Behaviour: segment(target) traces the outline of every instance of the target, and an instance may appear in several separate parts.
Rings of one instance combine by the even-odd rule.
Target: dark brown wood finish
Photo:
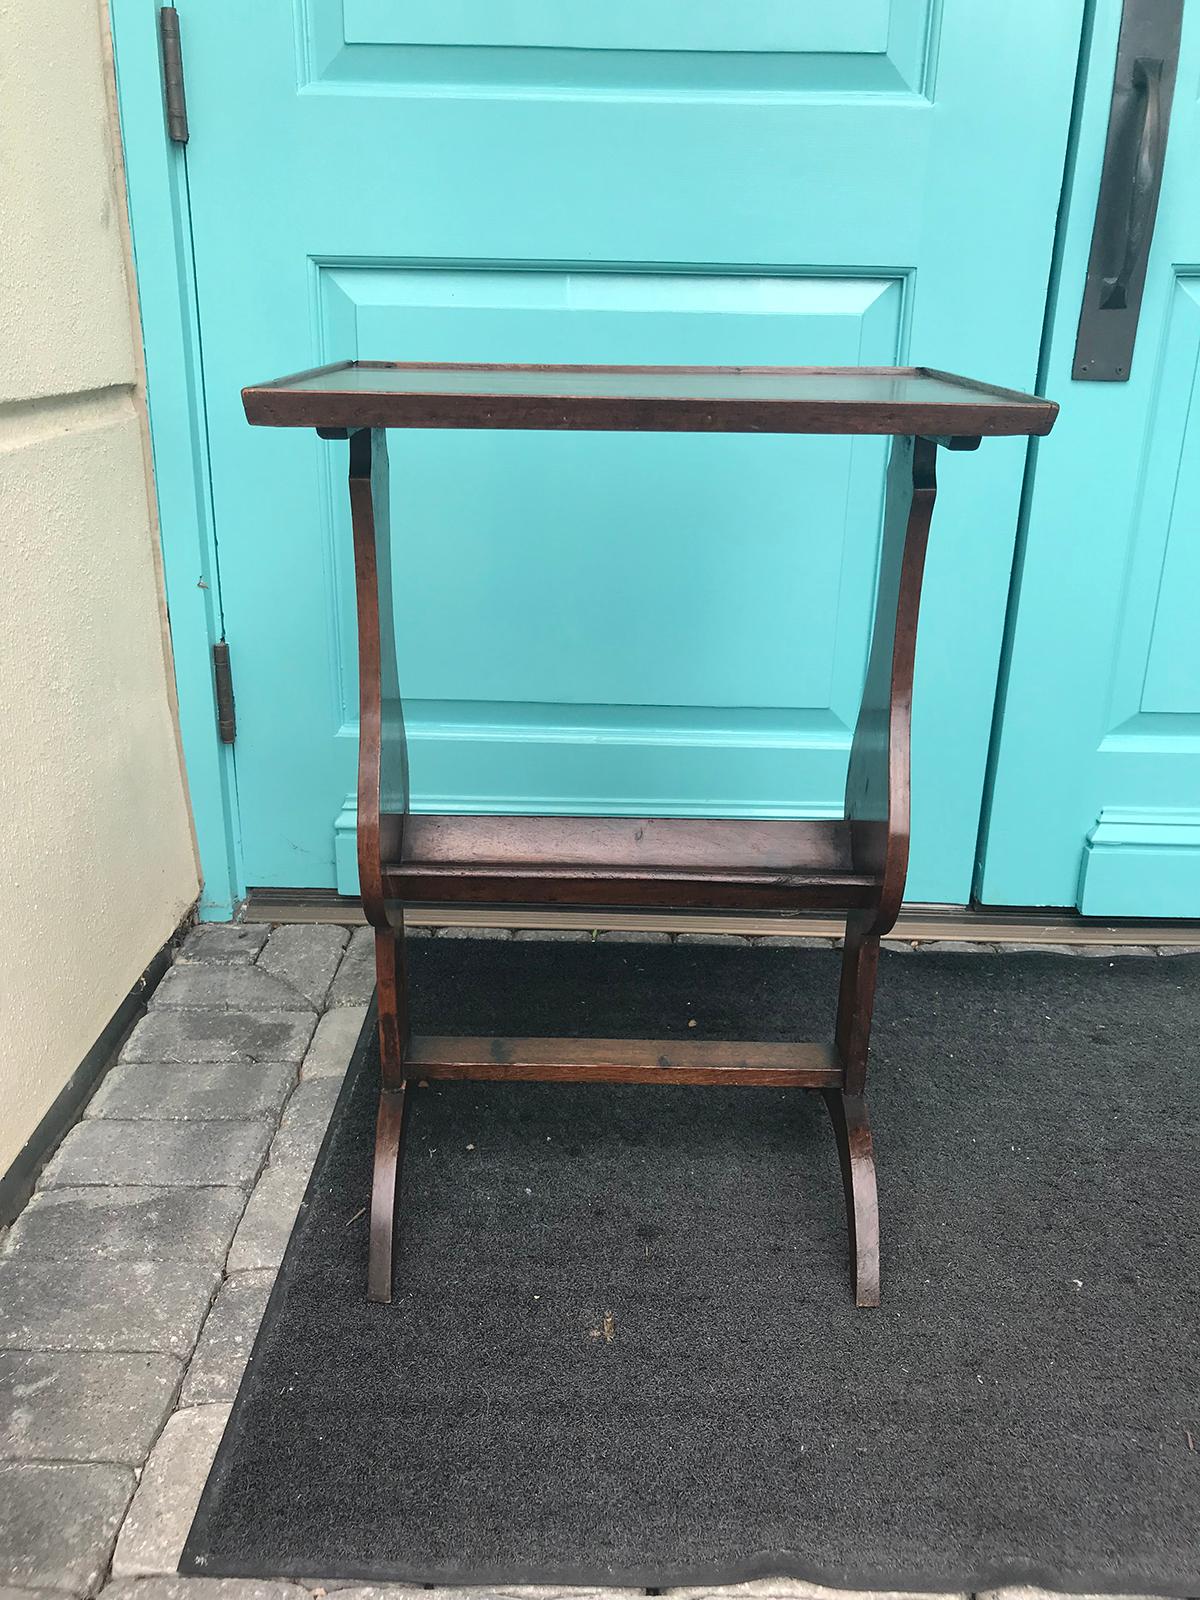
[[[361,891],[366,919],[377,928],[400,926],[384,892],[382,863],[402,856],[405,818],[408,808],[408,763],[396,659],[395,620],[392,599],[389,480],[386,432],[362,429],[349,435],[349,489],[354,546],[359,644],[360,711],[357,838]]]
[[[566,871],[556,865],[530,865],[519,872],[509,868],[491,869],[446,863],[435,867],[417,866],[386,871],[387,892],[416,905],[469,904],[492,906],[568,906],[616,909],[632,907],[659,910],[749,910],[789,912],[874,905],[878,887],[870,877],[795,870],[789,873],[707,872],[689,873],[682,869],[605,869]]]
[[[909,852],[911,703],[919,602],[934,497],[936,447],[973,448],[984,435],[1048,433],[1058,409],[1050,402],[927,369],[560,367],[377,363],[342,363],[243,391],[248,419],[271,426],[314,426],[325,438],[349,437],[350,487],[359,619],[360,725],[358,844],[364,911],[375,928],[381,1079],[371,1211],[368,1296],[377,1302],[391,1299],[396,1196],[407,1080],[443,1078],[805,1087],[822,1092],[829,1108],[842,1166],[856,1303],[879,1305],[879,1224],[873,1147],[864,1093],[880,939],[893,925],[901,903]],[[395,654],[385,428],[392,426],[892,433],[873,635],[862,704],[852,743],[842,821],[410,815],[406,749]],[[670,1040],[413,1037],[409,1034],[403,905],[462,903],[798,911],[836,906],[848,915],[833,1045]]]
[[[842,1084],[842,1071],[830,1046],[812,1043],[770,1043],[691,1040],[646,1040],[594,1038],[413,1037],[406,1065],[407,1077],[510,1081],[593,1081],[646,1084],[729,1085],[821,1088]]]
[[[891,929],[899,912],[907,870],[910,839],[910,782],[911,708],[918,615],[928,536],[936,490],[936,445],[926,438],[895,438],[889,460],[874,624],[863,697],[852,743],[845,794],[845,814],[850,823],[852,863],[857,870],[875,876],[882,884],[870,932],[878,938]]]
[[[501,816],[416,815],[406,819],[403,860],[383,864],[384,892],[399,899],[426,904],[471,902],[494,905],[570,905],[801,910],[877,905],[880,879],[852,866],[850,828],[845,821]]]
[[[242,390],[246,415],[253,424],[339,429],[403,427],[618,431],[689,431],[927,435],[968,449],[979,436],[1048,434],[1058,410],[1053,402],[926,368],[555,366],[483,364],[348,362],[315,369]]]
[[[864,1100],[860,1095],[847,1094],[839,1087],[822,1091],[835,1132],[843,1178],[856,1305],[860,1307],[878,1307],[880,1303],[879,1218],[873,1142]]]
[[[879,936],[867,933],[871,915],[862,916],[853,914],[848,917],[844,939],[835,1028],[835,1041],[848,1092],[861,1095],[864,1090],[880,947]]]
[[[850,829],[843,820],[698,818],[427,814],[411,814],[404,827],[403,863],[433,867],[449,863],[513,869],[548,860],[566,867],[722,870],[791,871],[802,862],[809,869],[838,873],[851,870]]]
[[[393,1257],[400,1150],[404,1127],[405,1088],[393,1089],[385,1083],[381,1085],[377,1118],[369,1228],[367,1298],[374,1303],[390,1303],[393,1293]]]
[[[918,614],[927,544],[936,490],[936,445],[926,438],[894,438],[889,464],[874,626],[864,692],[852,745],[845,795],[845,812],[851,831],[851,854],[854,867],[880,883],[877,902],[869,911],[853,910],[847,924],[835,1040],[846,1074],[846,1093],[860,1097],[864,1089],[880,938],[891,929],[899,912],[907,870],[910,840],[911,710]]]
[[[383,861],[402,852],[404,820],[408,805],[407,749],[398,681],[391,571],[389,475],[385,432],[358,430],[349,437],[349,489],[355,561],[359,641],[360,722],[357,831],[358,858],[364,915],[374,928],[377,978],[375,1012],[380,1044],[381,1084],[373,1173],[369,1244],[368,1299],[390,1302],[396,1194],[405,1096],[404,1061],[409,1025],[403,909],[389,898],[383,875]]]

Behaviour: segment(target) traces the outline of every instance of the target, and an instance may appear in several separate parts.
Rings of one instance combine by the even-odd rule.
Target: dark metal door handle
[[[1123,221],[1117,241],[1121,258],[1116,271],[1101,275],[1101,309],[1126,309],[1130,281],[1138,262],[1146,253],[1160,185],[1166,145],[1162,108],[1162,85],[1164,62],[1160,59],[1137,58],[1133,65],[1129,115],[1123,120],[1121,164],[1129,170],[1129,187]]]
[[[1123,0],[1119,41],[1113,79],[1108,128],[1072,373],[1076,380],[1122,382],[1129,378],[1166,157],[1171,107],[1177,69],[1183,0]]]

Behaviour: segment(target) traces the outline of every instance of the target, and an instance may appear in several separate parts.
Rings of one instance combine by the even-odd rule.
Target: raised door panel
[[[640,87],[922,93],[936,50],[933,0],[858,0],[833,8],[794,5],[790,0],[769,0],[750,8],[723,0],[611,0],[605,7],[564,5],[555,0],[416,0],[401,6],[382,0],[297,0],[305,82],[317,85],[356,83],[401,87],[435,83],[567,89]]]
[[[1134,533],[1134,559],[1130,571],[1114,698],[1121,731],[1195,738],[1200,729],[1186,721],[1163,721],[1200,715],[1200,631],[1196,600],[1200,593],[1200,356],[1200,274],[1178,273],[1169,302],[1160,378],[1149,430],[1149,445]]]
[[[858,695],[877,550],[885,443],[867,439],[440,432],[392,438],[398,593],[421,597],[402,611],[399,647],[418,806],[467,809],[499,794],[528,811],[693,810],[822,815],[837,812]],[[466,271],[323,265],[320,288],[322,348],[359,354],[401,348],[410,359],[443,359],[755,363],[769,359],[891,363],[897,356],[903,284],[897,280]],[[329,552],[335,579],[343,738],[356,737],[353,588],[343,496],[327,493]]]
[[[1084,913],[1108,916],[1199,916],[1200,910],[1200,629],[1196,616],[1200,589],[1200,276],[1193,272],[1175,275],[1168,300],[1158,372],[1131,522],[1126,580],[1122,588],[1109,713],[1097,753],[1093,791],[1099,814],[1087,837],[1080,871],[1079,904]]]

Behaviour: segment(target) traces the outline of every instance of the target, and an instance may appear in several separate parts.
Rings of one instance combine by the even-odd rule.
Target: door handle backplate
[[[1125,381],[1129,378],[1162,179],[1181,28],[1183,0],[1124,0],[1104,160],[1078,329],[1072,377],[1081,381]]]

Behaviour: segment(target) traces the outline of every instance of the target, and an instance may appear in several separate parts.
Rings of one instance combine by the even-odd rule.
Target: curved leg
[[[860,1307],[875,1307],[880,1305],[879,1221],[872,1137],[864,1098],[860,1095],[850,1095],[831,1087],[822,1091],[833,1125],[838,1147],[845,1194],[851,1262],[854,1274],[856,1304]]]
[[[405,1090],[402,1083],[397,1090],[381,1090],[377,1119],[370,1220],[368,1276],[368,1300],[377,1303],[390,1303],[392,1296],[392,1261],[396,1214],[397,1183],[400,1143],[402,1134]]]
[[[392,1262],[396,1215],[397,1183],[405,1100],[404,1053],[407,1036],[407,995],[402,926],[398,928],[376,928],[376,1002],[380,1049],[381,1073],[371,1201],[367,1292],[369,1301],[389,1304],[392,1298]]]

